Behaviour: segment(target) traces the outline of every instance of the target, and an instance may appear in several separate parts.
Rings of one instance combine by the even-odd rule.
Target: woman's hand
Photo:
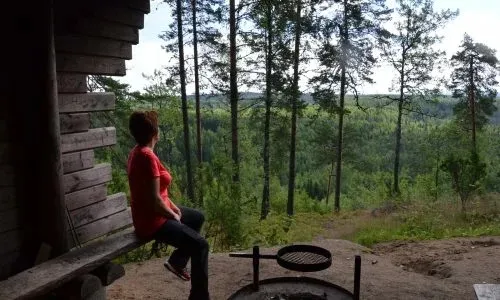
[[[178,218],[182,218],[182,214],[180,209],[173,203],[172,204],[172,210],[180,217]]]
[[[180,224],[181,222],[181,216],[179,214],[175,213],[176,214],[173,214],[174,219],[177,220]]]

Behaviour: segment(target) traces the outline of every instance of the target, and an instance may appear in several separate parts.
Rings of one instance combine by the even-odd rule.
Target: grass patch
[[[244,243],[235,247],[235,249],[248,249],[255,245],[265,247],[288,244],[296,242],[308,242],[325,231],[325,224],[332,221],[334,216],[330,214],[308,213],[297,213],[292,218],[285,214],[275,215],[270,215],[266,220],[260,221],[258,216],[251,216],[244,221]]]
[[[498,199],[479,199],[470,205],[468,214],[463,214],[456,203],[438,203],[414,205],[398,214],[368,220],[358,225],[356,232],[350,239],[357,243],[370,247],[377,243],[401,240],[409,240],[413,241],[422,240],[430,240],[443,239],[455,237],[467,237],[491,235],[500,235],[500,216],[498,208]]]

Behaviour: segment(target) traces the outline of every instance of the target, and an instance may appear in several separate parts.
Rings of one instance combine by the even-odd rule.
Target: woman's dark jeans
[[[191,259],[191,290],[189,299],[204,300],[209,299],[208,284],[208,259],[209,247],[207,242],[199,233],[204,221],[204,215],[195,209],[179,206],[182,215],[181,222],[169,219],[163,225],[153,236],[156,240],[173,246],[177,248],[172,254],[168,260],[171,265],[177,268],[184,268],[187,264],[190,257]]]

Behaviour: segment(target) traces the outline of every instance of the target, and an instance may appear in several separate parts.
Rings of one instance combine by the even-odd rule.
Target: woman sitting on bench
[[[173,246],[177,248],[165,263],[165,267],[183,280],[191,280],[190,300],[204,300],[209,299],[208,284],[208,256],[209,248],[207,242],[199,233],[205,218],[202,213],[196,210],[185,207],[175,205],[168,196],[168,187],[172,181],[172,177],[152,150],[159,139],[158,126],[158,116],[155,111],[133,112],[129,120],[129,128],[137,144],[129,154],[127,170],[131,196],[131,207],[134,227],[137,235],[142,238],[156,240]],[[191,257],[191,278],[185,267]]]

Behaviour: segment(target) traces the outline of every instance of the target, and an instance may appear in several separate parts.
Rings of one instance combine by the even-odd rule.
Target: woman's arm
[[[180,221],[180,216],[164,203],[163,200],[160,195],[160,178],[158,177],[154,177],[151,181],[151,198],[152,204],[155,210],[155,211],[168,218],[173,218],[177,220],[178,221]]]

